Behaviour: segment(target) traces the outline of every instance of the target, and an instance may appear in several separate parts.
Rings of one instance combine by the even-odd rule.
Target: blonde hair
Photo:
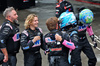
[[[39,17],[37,15],[33,14],[29,14],[26,19],[25,22],[24,27],[25,25],[25,29],[31,28],[30,27],[29,21],[31,23],[34,19],[34,17]]]

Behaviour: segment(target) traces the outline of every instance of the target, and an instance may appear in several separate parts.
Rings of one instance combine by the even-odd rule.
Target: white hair
[[[13,10],[16,10],[12,7],[9,7],[5,9],[3,13],[3,16],[6,18],[9,13]]]

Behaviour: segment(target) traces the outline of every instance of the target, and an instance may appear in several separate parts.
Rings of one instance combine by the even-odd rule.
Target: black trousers
[[[8,62],[4,63],[2,63],[2,66],[16,66],[17,61],[16,54],[12,55],[13,54],[8,54],[8,58],[9,56]]]
[[[88,66],[96,66],[96,64],[97,60],[92,48],[87,39],[88,38],[84,39],[84,41],[79,41],[78,45],[76,45],[76,49],[72,51],[72,55],[71,62],[72,64],[70,65],[82,66],[81,60],[81,56],[80,55],[82,50],[83,52],[86,56],[87,56],[89,60],[88,61]]]
[[[68,57],[58,56],[49,56],[49,66],[69,66],[69,64],[67,58]]]
[[[42,65],[41,56],[40,52],[35,54],[27,52],[25,53],[24,54],[24,66],[41,66]]]

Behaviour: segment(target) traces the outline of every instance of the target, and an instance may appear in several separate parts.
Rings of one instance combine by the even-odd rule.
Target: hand
[[[62,37],[58,34],[57,35],[56,33],[55,38],[57,41],[62,41]]]
[[[7,62],[8,60],[8,55],[5,55],[3,61],[3,62]]]
[[[1,51],[3,52],[4,56],[3,62],[7,62],[8,60],[8,54],[6,48],[2,48]]]
[[[92,42],[94,43],[94,46],[92,47],[96,48],[97,46],[97,42],[96,41]]]
[[[32,40],[34,43],[38,40],[40,40],[40,36],[35,36],[33,40]]]
[[[44,51],[44,53],[45,55],[50,53],[50,50],[48,49]]]

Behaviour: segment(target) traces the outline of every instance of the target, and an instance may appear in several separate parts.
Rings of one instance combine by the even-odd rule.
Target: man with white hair
[[[17,13],[13,7],[8,7],[8,9],[7,7],[3,13],[4,18],[5,16],[5,21],[4,22],[1,26],[0,31],[0,43],[1,53],[5,54],[4,55],[4,57],[3,61],[2,66],[8,66],[8,64],[11,66],[16,66],[16,64],[17,60],[16,55],[19,51],[20,46],[19,41],[20,37],[18,36],[20,35],[18,26],[19,26],[17,18],[18,18],[18,17]]]

